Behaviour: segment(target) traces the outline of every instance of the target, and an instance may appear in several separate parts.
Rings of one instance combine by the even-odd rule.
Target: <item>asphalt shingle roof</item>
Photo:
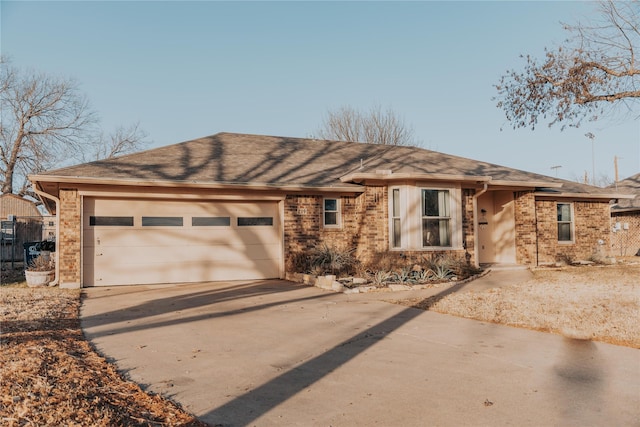
[[[604,192],[599,188],[484,162],[413,147],[375,145],[371,144],[230,133],[219,133],[214,135],[106,160],[97,161],[45,172],[40,175],[85,178],[168,181],[232,184],[290,185],[316,187],[348,187],[356,184],[341,183],[340,177],[352,173],[374,173],[379,170],[390,170],[394,173],[435,174],[445,174],[483,177],[490,176],[493,180],[562,183],[562,192],[588,193],[593,194]]]
[[[640,173],[634,175],[608,187],[609,188],[621,193],[635,195],[635,199],[620,199],[613,209],[631,209],[635,208],[640,209]]]

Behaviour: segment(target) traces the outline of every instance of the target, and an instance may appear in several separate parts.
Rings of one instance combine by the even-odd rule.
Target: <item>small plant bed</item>
[[[391,253],[381,253],[371,262],[365,265],[353,256],[353,250],[343,250],[324,244],[317,247],[308,254],[299,254],[293,257],[290,265],[296,273],[288,274],[288,279],[340,292],[351,293],[421,289],[446,287],[452,284],[474,279],[483,273],[482,269],[473,267],[467,260],[450,256],[437,256],[431,257],[423,256],[417,260],[408,259],[401,254]]]

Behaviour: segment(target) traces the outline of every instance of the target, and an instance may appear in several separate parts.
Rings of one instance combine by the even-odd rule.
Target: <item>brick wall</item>
[[[284,213],[284,243],[286,256],[309,251],[319,244],[324,243],[344,249],[355,249],[354,255],[364,262],[370,261],[376,252],[388,250],[388,219],[386,211],[387,199],[387,186],[367,187],[366,192],[356,196],[340,196],[342,226],[338,228],[324,228],[323,223],[323,195],[288,195],[285,200]]]
[[[621,229],[611,233],[611,256],[634,256],[640,249],[640,211],[635,212],[613,213],[611,222],[613,226],[619,221]],[[628,229],[624,229],[624,224],[628,224]]]
[[[534,192],[528,191],[520,191],[514,193],[515,238],[516,246],[516,263],[526,265],[536,265],[537,261],[536,250],[537,246],[535,200]]]
[[[284,237],[285,254],[288,258],[295,254],[309,251],[321,242],[344,249],[355,249],[354,255],[365,264],[376,259],[379,254],[389,251],[389,227],[387,207],[388,203],[388,192],[386,186],[367,186],[365,193],[355,196],[340,196],[342,215],[342,228],[323,228],[323,195],[288,195],[285,200]],[[452,251],[403,251],[402,256],[409,262],[420,262],[424,256],[435,256],[445,254],[452,254],[463,258],[467,255],[473,260],[474,237],[473,214],[473,198],[475,190],[466,188],[462,193],[462,218],[463,238],[469,255],[464,250]]]
[[[463,245],[466,249],[470,260],[474,260],[475,246],[474,219],[473,214],[473,198],[476,192],[474,189],[462,189],[462,218],[463,240]]]
[[[60,189],[60,231],[59,242],[60,284],[80,285],[81,281],[80,274],[81,252],[81,206],[80,197],[76,189]]]
[[[609,213],[609,205],[607,201],[599,202],[583,202],[579,201],[573,202],[574,222],[574,243],[564,243],[558,242],[557,233],[557,202],[550,200],[537,200],[536,205],[538,225],[537,229],[538,243],[538,264],[550,264],[564,259],[575,260],[587,260],[595,254],[607,255],[610,246]],[[599,241],[603,242],[602,246]]]

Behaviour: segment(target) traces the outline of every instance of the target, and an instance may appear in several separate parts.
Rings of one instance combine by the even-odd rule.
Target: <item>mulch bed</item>
[[[29,288],[23,286],[4,286],[0,288],[1,349],[0,356],[1,377],[0,390],[0,424],[10,426],[30,426],[53,425],[82,426],[207,426],[172,402],[156,395],[146,393],[136,384],[123,378],[112,365],[94,351],[82,334],[78,313],[80,304],[79,291],[54,288]]]

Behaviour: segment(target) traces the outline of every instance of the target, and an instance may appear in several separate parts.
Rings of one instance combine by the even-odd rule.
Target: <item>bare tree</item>
[[[577,128],[585,118],[591,122],[622,107],[632,112],[634,103],[640,98],[640,71],[636,54],[640,46],[640,5],[639,1],[615,2],[610,0],[600,2],[598,6],[598,18],[594,22],[563,26],[571,34],[563,45],[554,50],[545,49],[545,61],[541,62],[527,54],[524,71],[509,70],[501,79],[497,87],[497,106],[505,111],[507,118],[514,128],[527,127],[534,129],[540,119],[545,120],[549,118],[549,126],[562,122],[562,130],[567,125]]]
[[[76,153],[75,159],[82,163],[97,160],[111,158],[139,150],[145,144],[144,140],[147,136],[146,132],[141,129],[139,123],[135,123],[127,127],[120,126],[108,135],[102,132],[92,140],[87,142],[84,149]]]
[[[70,159],[79,158],[78,154],[93,151],[106,156],[122,153],[137,148],[142,142],[143,135],[137,125],[127,129],[123,128],[108,139],[96,137],[98,120],[96,113],[90,109],[87,98],[79,91],[78,84],[70,79],[58,78],[42,73],[21,70],[12,66],[5,58],[0,58],[0,181],[2,194],[15,192],[25,196],[29,191],[28,174],[38,173],[54,167],[64,165]],[[20,188],[16,192],[16,182],[22,180]]]
[[[348,106],[344,106],[335,111],[329,111],[317,133],[317,137],[321,139],[346,141],[351,142],[362,142],[375,144],[413,146],[418,144],[415,139],[413,129],[406,126],[403,119],[395,114],[390,108],[383,112],[380,106],[374,106],[367,112],[363,113]]]

